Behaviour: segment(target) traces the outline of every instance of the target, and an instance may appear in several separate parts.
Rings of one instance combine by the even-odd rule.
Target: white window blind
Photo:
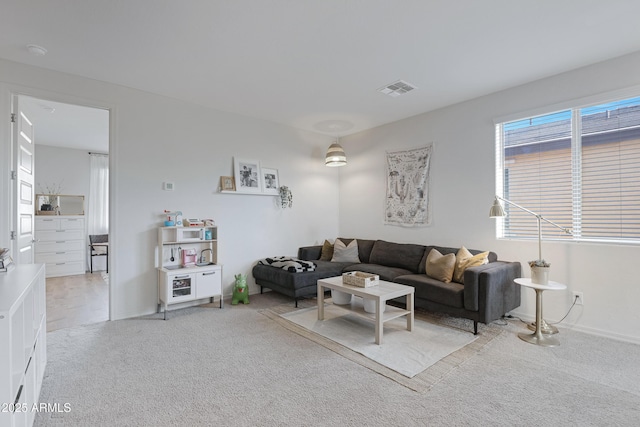
[[[544,238],[551,238],[640,242],[640,97],[585,108],[578,108],[520,120],[498,124],[496,131],[497,147],[501,154],[498,164],[498,194],[551,220],[574,231],[573,237],[549,225],[542,224]],[[537,238],[537,222],[534,216],[506,204],[505,209],[507,214],[498,233],[500,237],[515,238]]]
[[[607,104],[581,110],[582,180],[582,216],[581,233],[584,238],[627,240],[640,241],[640,98],[635,98],[611,104]]]

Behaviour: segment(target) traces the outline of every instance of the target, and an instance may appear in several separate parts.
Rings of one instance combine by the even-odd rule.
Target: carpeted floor
[[[497,325],[489,325],[482,334],[474,337],[469,331],[465,320],[416,311],[416,320],[442,326],[443,329],[449,329],[468,336],[470,343],[444,357],[415,376],[411,377],[381,364],[362,354],[336,342],[327,337],[309,330],[294,323],[282,316],[295,312],[299,313],[316,307],[315,300],[306,300],[299,303],[299,309],[295,309],[292,305],[288,303],[260,311],[265,315],[284,327],[329,349],[371,370],[387,377],[417,392],[424,392],[441,380],[458,366],[475,355],[502,331]],[[399,319],[404,328],[404,318]],[[371,323],[370,328],[373,334],[373,327]]]
[[[636,426],[640,420],[640,346],[585,334],[561,328],[561,347],[543,348],[520,341],[516,333],[525,330],[524,324],[513,322],[504,325],[480,326],[481,338],[492,328],[498,328],[501,333],[422,392],[417,392],[281,326],[260,312],[292,301],[273,293],[251,296],[251,305],[226,305],[224,309],[199,307],[172,312],[167,322],[158,315],[64,329],[48,333],[48,362],[40,402],[63,405],[69,403],[70,412],[37,413],[36,426],[162,426],[185,425],[262,426],[514,426],[605,426]]]

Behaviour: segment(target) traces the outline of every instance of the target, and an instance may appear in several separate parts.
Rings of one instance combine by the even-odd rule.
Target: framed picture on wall
[[[256,160],[234,158],[234,174],[236,190],[238,192],[255,193],[262,193],[262,183],[260,162]]]
[[[221,191],[236,191],[234,177],[230,176],[221,176],[220,179],[220,185]]]
[[[270,194],[279,195],[279,183],[278,170],[270,168],[262,168],[263,188],[263,192],[266,194]]]

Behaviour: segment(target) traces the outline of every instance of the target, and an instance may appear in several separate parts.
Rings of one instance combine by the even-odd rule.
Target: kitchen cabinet
[[[0,274],[0,340],[3,344],[0,350],[0,403],[3,405],[0,412],[0,427],[19,427],[32,425],[36,414],[34,407],[38,402],[47,360],[46,345],[46,307],[45,266],[41,264],[20,264],[10,271]]]
[[[85,240],[85,221],[84,216],[36,216],[35,223],[36,246],[35,253],[35,262],[46,264],[46,277],[53,277],[82,274],[86,273],[86,265],[85,256],[87,248]]]
[[[219,306],[223,309],[222,282],[222,266],[217,263],[218,246],[217,235],[217,226],[203,226],[201,227],[159,227],[158,232],[158,251],[157,255],[158,275],[158,312],[164,311],[165,320],[170,305],[180,308],[204,303],[207,299],[213,302],[219,297]]]

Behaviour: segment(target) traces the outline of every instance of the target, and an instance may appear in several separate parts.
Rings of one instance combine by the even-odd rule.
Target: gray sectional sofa
[[[519,262],[498,261],[496,253],[489,252],[487,264],[469,268],[464,271],[463,283],[452,282],[446,283],[427,276],[425,267],[427,255],[434,248],[444,255],[457,252],[459,248],[453,248],[402,243],[396,243],[379,240],[357,239],[359,263],[349,262],[335,262],[320,260],[322,252],[322,245],[302,247],[298,250],[298,259],[311,261],[317,265],[315,271],[293,272],[267,265],[255,265],[252,272],[256,282],[262,288],[268,288],[294,298],[296,305],[299,298],[315,296],[317,292],[317,280],[340,275],[344,272],[361,271],[379,275],[381,280],[389,281],[415,287],[415,306],[431,311],[444,313],[472,320],[474,324],[474,334],[477,334],[478,321],[487,324],[498,319],[520,305],[521,288],[512,281],[521,276],[521,266]],[[339,239],[347,243],[354,239]],[[482,251],[469,250],[474,255]]]

